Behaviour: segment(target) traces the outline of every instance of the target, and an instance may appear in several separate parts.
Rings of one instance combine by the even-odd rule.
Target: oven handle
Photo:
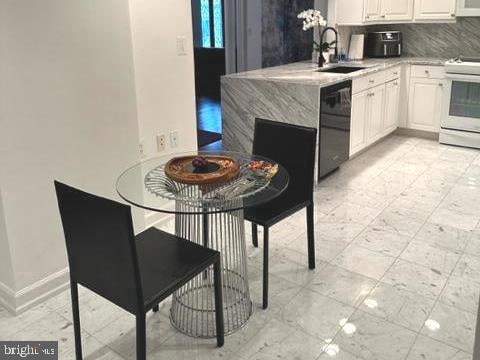
[[[480,75],[473,75],[461,74],[451,73],[447,73],[446,76],[447,79],[451,80],[455,80],[473,82],[480,82]]]

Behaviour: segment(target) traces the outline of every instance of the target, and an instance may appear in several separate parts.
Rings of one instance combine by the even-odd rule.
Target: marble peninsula
[[[342,74],[318,72],[318,66],[310,62],[302,62],[229,75],[222,77],[221,86],[223,126],[223,143],[225,149],[246,152],[251,152],[252,147],[254,120],[260,118],[318,128],[320,105],[320,88],[351,79],[357,78],[403,64],[424,65],[443,65],[446,59],[417,58],[370,59],[330,65],[331,66],[343,65],[365,67],[365,69],[348,74]]]

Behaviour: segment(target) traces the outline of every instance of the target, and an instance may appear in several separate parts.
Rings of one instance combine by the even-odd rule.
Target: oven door
[[[448,96],[446,103],[446,115],[442,122],[442,128],[476,132],[480,132],[480,75],[447,74],[448,84],[447,92]]]

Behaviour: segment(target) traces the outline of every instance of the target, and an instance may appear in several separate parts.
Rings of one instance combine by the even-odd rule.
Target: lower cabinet
[[[353,95],[352,100],[352,113],[350,139],[350,155],[352,156],[367,146],[379,139],[385,135],[385,127],[384,123],[386,86],[383,84]]]
[[[385,111],[383,131],[383,135],[386,135],[398,128],[399,116],[400,94],[400,85],[399,80],[394,80],[386,83],[385,107]]]
[[[411,80],[409,94],[409,105],[408,128],[433,132],[439,132],[440,128],[440,120],[442,113],[442,103],[444,94],[445,80],[441,79],[419,78],[412,78]]]

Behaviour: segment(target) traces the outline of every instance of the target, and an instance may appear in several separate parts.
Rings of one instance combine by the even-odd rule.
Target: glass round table
[[[230,334],[241,328],[253,313],[248,284],[243,209],[267,203],[281,194],[288,187],[289,177],[287,171],[279,164],[275,174],[252,170],[249,165],[253,161],[264,161],[275,164],[267,158],[236,152],[211,152],[197,151],[184,154],[179,154],[149,159],[126,170],[118,178],[116,186],[118,194],[127,202],[143,209],[175,215],[175,235],[219,251],[222,259],[222,278],[225,333]],[[193,337],[212,338],[216,336],[214,303],[213,270],[208,270],[183,286],[174,293],[170,313],[170,319],[173,326],[183,333]],[[240,168],[238,175],[226,182],[195,185],[178,182],[165,174],[166,164],[175,156],[210,156],[227,156],[236,160]]]

